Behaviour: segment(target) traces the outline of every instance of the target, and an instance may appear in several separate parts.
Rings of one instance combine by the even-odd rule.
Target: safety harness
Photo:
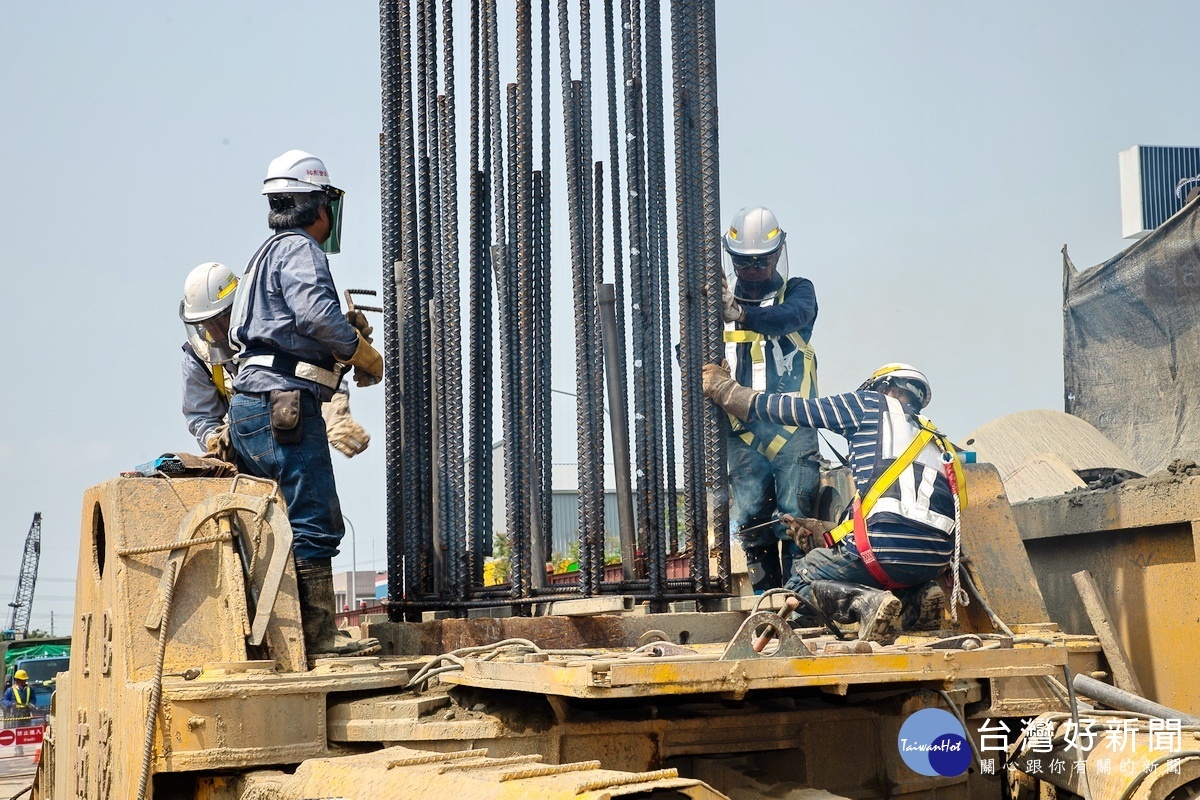
[[[861,561],[875,580],[887,590],[907,588],[891,579],[880,563],[871,547],[865,519],[869,516],[876,503],[915,460],[920,452],[932,441],[941,452],[945,472],[954,500],[954,554],[952,560],[952,568],[954,575],[954,598],[959,604],[967,605],[958,598],[965,595],[960,586],[959,565],[961,554],[961,529],[960,510],[968,503],[965,479],[957,452],[952,442],[927,419],[919,415],[913,415],[920,430],[907,447],[872,484],[864,497],[856,496],[853,502],[851,516],[825,535],[826,545],[832,547],[852,532]]]
[[[331,357],[318,363],[305,362],[287,352],[259,343],[251,344],[244,339],[250,304],[256,285],[257,271],[271,246],[286,237],[303,235],[292,231],[286,231],[275,234],[263,243],[253,257],[243,279],[243,289],[236,294],[230,321],[230,342],[238,348],[240,369],[251,366],[264,368],[283,374],[305,379],[334,390],[338,389],[346,367],[339,364]]]
[[[227,404],[233,393],[230,381],[232,373],[221,364],[211,364],[203,360],[192,347],[185,345],[182,349],[191,357],[210,375],[213,385],[221,399]]]
[[[815,350],[799,332],[791,332],[781,337],[769,336],[750,330],[733,327],[736,323],[731,323],[724,331],[723,338],[726,345],[726,357],[732,372],[736,377],[740,345],[747,345],[751,362],[752,388],[762,392],[779,393],[779,386],[768,388],[766,384],[766,345],[771,347],[778,377],[790,375],[795,368],[793,363],[798,354],[803,356],[803,369],[800,387],[794,392],[788,392],[806,399],[818,397]],[[769,437],[758,435],[732,414],[729,416],[733,433],[754,449],[773,460],[798,428],[794,426],[781,426],[784,432]],[[783,301],[786,289],[786,280],[774,297],[760,304],[780,305]],[[779,339],[786,339],[795,349],[785,355]]]

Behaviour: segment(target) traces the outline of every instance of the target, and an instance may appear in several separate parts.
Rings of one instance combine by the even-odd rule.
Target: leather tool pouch
[[[302,418],[300,400],[301,389],[293,390],[273,390],[270,394],[270,419],[273,438],[280,444],[293,444],[299,442],[302,436]]]

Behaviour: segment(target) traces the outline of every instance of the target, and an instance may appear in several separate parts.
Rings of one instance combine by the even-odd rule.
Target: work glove
[[[379,383],[383,377],[383,361],[382,357],[359,330],[358,334],[359,338],[356,351],[346,363],[355,367],[354,378],[356,385],[361,388]]]
[[[373,344],[373,327],[370,325],[364,312],[357,309],[345,313],[346,320],[358,330],[369,344]]]
[[[230,429],[228,423],[221,423],[206,438],[205,445],[207,455],[229,463],[234,463],[235,458]]]
[[[726,411],[743,421],[747,421],[751,407],[760,392],[739,384],[731,377],[727,364],[705,364],[702,371],[702,383],[703,393]]]
[[[834,523],[824,521],[812,518],[798,518],[786,513],[780,515],[780,521],[785,527],[790,538],[797,543],[803,553],[807,553],[814,548],[825,546],[825,534],[834,527]]]
[[[332,399],[322,405],[322,413],[326,426],[327,439],[330,445],[349,459],[367,448],[371,437],[352,417],[350,413],[348,393],[338,392],[333,395]]]
[[[722,284],[723,321],[727,322],[741,322],[744,318],[744,312],[741,306],[735,298],[733,291],[728,285],[727,281],[723,276]]]

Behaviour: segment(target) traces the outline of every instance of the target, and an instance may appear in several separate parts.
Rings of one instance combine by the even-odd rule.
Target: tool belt
[[[331,358],[318,364],[302,361],[293,355],[264,348],[250,348],[245,355],[238,360],[241,368],[252,366],[262,367],[279,373],[300,378],[314,382],[336,391],[340,384],[345,368]]]

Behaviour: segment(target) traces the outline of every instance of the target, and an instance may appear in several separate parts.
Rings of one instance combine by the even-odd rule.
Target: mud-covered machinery
[[[647,613],[644,604],[618,614],[595,614],[575,605],[572,615],[444,618],[417,623],[379,622],[366,627],[385,644],[385,657],[306,660],[300,633],[288,523],[272,484],[249,479],[121,478],[88,490],[84,501],[71,672],[60,681],[33,796],[40,798],[390,798],[471,797],[800,797],[817,788],[844,797],[1000,796],[1000,779],[972,768],[957,777],[923,776],[906,766],[897,747],[898,728],[916,710],[936,706],[960,715],[971,734],[985,721],[1066,712],[1065,669],[1090,675],[1104,667],[1095,638],[1063,635],[1050,623],[994,469],[982,464],[970,470],[973,501],[963,523],[979,598],[960,614],[960,626],[871,646],[816,630],[794,632],[769,611],[747,623],[752,598],[729,598],[724,610]],[[755,633],[774,619],[779,639],[760,654],[752,647]],[[1011,634],[998,631],[991,620],[1003,621]]]

